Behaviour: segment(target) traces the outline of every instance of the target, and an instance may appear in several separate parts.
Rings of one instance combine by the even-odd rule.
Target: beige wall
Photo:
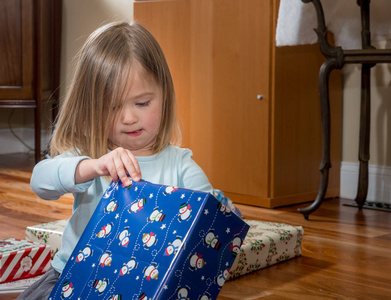
[[[133,0],[82,0],[64,0],[63,3],[62,41],[61,68],[61,78],[60,97],[64,97],[65,94],[72,78],[74,68],[73,59],[76,54],[83,44],[90,33],[100,26],[113,21],[124,20],[133,21]]]
[[[370,148],[370,159],[369,164],[383,166],[391,166],[391,126],[391,64],[377,64],[371,71],[371,115]],[[343,70],[343,110],[342,143],[342,161],[351,162],[358,162],[358,155],[360,116],[361,68],[356,65],[346,65]],[[384,48],[391,48],[391,41],[388,42],[374,43],[374,46],[379,49]]]

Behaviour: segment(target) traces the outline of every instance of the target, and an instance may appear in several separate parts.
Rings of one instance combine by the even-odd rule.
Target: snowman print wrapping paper
[[[249,226],[237,216],[229,211],[211,194],[179,188],[153,184],[142,180],[127,187],[122,186],[121,182],[112,182],[102,198],[64,269],[62,274],[48,299],[100,299],[104,300],[119,299],[147,300],[152,299],[200,299],[205,300],[216,299],[227,277],[237,254],[237,248],[245,238]]]

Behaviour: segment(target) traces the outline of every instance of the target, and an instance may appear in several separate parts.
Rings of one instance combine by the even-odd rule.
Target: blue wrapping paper
[[[210,194],[196,191],[154,184],[144,181],[132,182],[131,187],[123,187],[120,182],[112,182],[102,198],[64,269],[63,273],[48,299],[165,299],[216,299],[222,287],[248,230],[249,226],[223,204]]]

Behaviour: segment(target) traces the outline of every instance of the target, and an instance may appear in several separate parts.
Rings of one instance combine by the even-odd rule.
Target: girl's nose
[[[123,124],[127,124],[128,125],[133,124],[137,122],[137,116],[134,110],[128,107],[125,107],[122,113],[122,120]]]

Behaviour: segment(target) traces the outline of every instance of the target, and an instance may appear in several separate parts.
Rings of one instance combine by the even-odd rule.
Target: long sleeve
[[[89,157],[83,156],[69,156],[61,155],[51,159],[46,159],[40,162],[34,167],[30,184],[31,184],[32,190],[41,198],[47,200],[55,200],[67,193],[78,193],[86,191],[91,185],[92,181],[80,184],[75,184],[75,170],[80,161],[85,159],[89,159]]]
[[[191,150],[187,149],[185,150],[182,160],[182,184],[185,188],[190,189],[211,193],[213,192],[213,188],[210,183],[206,175],[202,169],[192,158],[193,154]]]

